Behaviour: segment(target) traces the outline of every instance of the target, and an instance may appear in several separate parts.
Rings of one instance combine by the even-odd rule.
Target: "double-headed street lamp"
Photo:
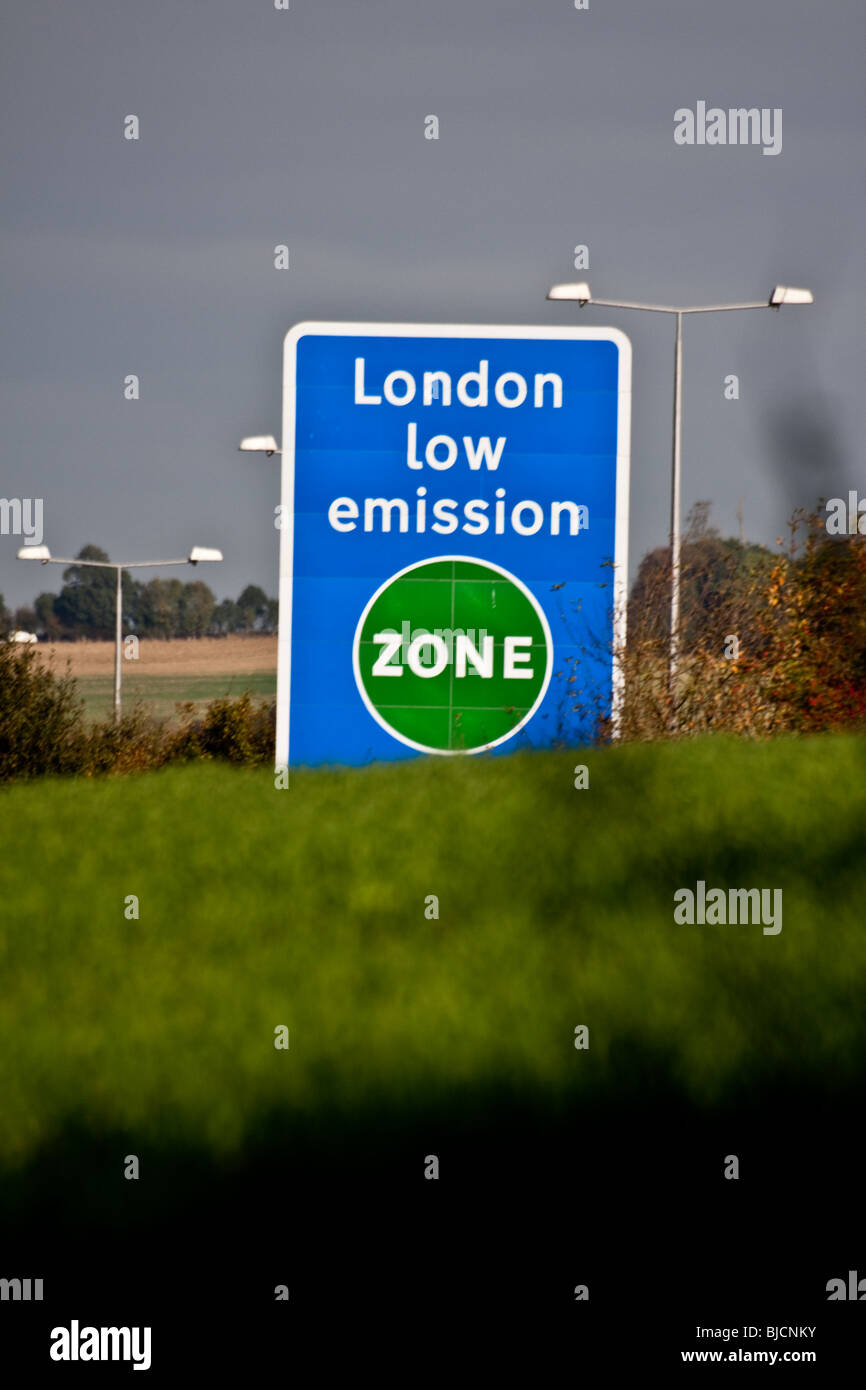
[[[77,567],[81,566],[114,569],[116,573],[115,679],[114,704],[115,722],[119,721],[121,713],[121,656],[122,634],[122,571],[131,568],[190,564],[195,565],[201,562],[220,562],[223,558],[221,550],[194,546],[188,556],[182,559],[164,560],[149,562],[128,562],[122,563],[53,557],[46,545],[24,547],[18,551],[18,559],[37,560],[43,564],[56,563]]]
[[[546,299],[576,301],[581,308],[590,303],[602,307],[663,313],[676,316],[674,367],[673,428],[671,502],[671,598],[669,689],[671,727],[675,730],[679,655],[680,567],[681,532],[680,521],[682,415],[682,321],[684,315],[769,308],[777,310],[783,305],[813,304],[813,296],[810,290],[777,285],[767,301],[699,306],[675,306],[628,302],[594,298],[586,282],[553,285]]]

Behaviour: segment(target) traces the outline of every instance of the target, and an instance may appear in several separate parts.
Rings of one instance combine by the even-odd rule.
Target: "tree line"
[[[277,599],[269,598],[259,586],[247,584],[236,600],[226,598],[219,602],[210,587],[202,581],[184,582],[175,577],[140,581],[124,570],[122,578],[123,633],[162,639],[228,635],[232,633],[274,633],[277,629]],[[10,613],[0,594],[0,633],[5,634],[16,628],[36,633],[42,640],[55,641],[83,639],[102,640],[113,638],[115,631],[116,571],[73,564],[63,571],[63,585],[59,594],[39,593],[32,606],[23,606]],[[108,553],[89,543],[81,549],[75,559],[109,561]]]

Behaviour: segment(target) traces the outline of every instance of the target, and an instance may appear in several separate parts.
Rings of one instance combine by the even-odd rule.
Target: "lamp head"
[[[281,451],[273,435],[264,436],[252,436],[243,438],[239,446],[239,451],[250,452],[263,452],[270,456]]]
[[[773,290],[769,299],[769,306],[778,309],[782,304],[793,305],[806,305],[814,303],[813,293],[808,289],[777,285]]]
[[[562,300],[577,301],[581,307],[591,301],[592,297],[589,285],[585,282],[556,284],[552,286],[547,295],[547,300]]]

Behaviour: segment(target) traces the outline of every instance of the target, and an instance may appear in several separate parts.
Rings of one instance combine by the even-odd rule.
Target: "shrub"
[[[116,723],[113,719],[91,726],[86,739],[86,762],[83,772],[90,776],[111,773],[122,774],[161,767],[167,760],[167,752],[170,742],[170,734],[166,721],[153,719],[141,704],[137,704]]]
[[[790,555],[780,559],[774,570],[767,596],[766,627],[771,669],[771,696],[783,715],[785,726],[805,733],[866,725],[866,537],[858,534],[835,537],[827,536],[821,515],[797,513],[792,521]]]
[[[83,726],[83,706],[76,696],[75,683],[69,672],[59,676],[41,661],[33,647],[0,642],[0,781],[57,773],[80,771],[86,759],[86,739]]]
[[[274,746],[275,702],[265,705],[254,705],[248,692],[235,699],[227,697],[211,702],[202,718],[194,718],[191,705],[185,707],[185,720],[167,747],[165,761],[178,762],[197,757],[216,758],[243,765],[272,761]]]
[[[198,759],[217,759],[240,765],[268,763],[273,757],[275,714],[275,702],[267,705],[254,704],[247,692],[236,698],[227,697],[211,701],[203,715],[197,715],[192,702],[178,705],[179,725],[173,728],[168,722],[152,719],[139,704],[117,724],[109,722],[94,727],[89,736],[86,771],[91,775],[109,772],[124,773],[147,770]]]

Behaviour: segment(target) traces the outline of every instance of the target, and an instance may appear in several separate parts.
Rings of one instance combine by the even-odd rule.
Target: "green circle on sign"
[[[514,736],[535,713],[547,690],[552,668],[553,644],[548,622],[537,600],[520,580],[499,566],[462,556],[448,556],[415,563],[391,577],[371,596],[355,631],[353,661],[356,684],[369,712],[393,737],[420,751],[445,754],[473,753],[489,749]]]

